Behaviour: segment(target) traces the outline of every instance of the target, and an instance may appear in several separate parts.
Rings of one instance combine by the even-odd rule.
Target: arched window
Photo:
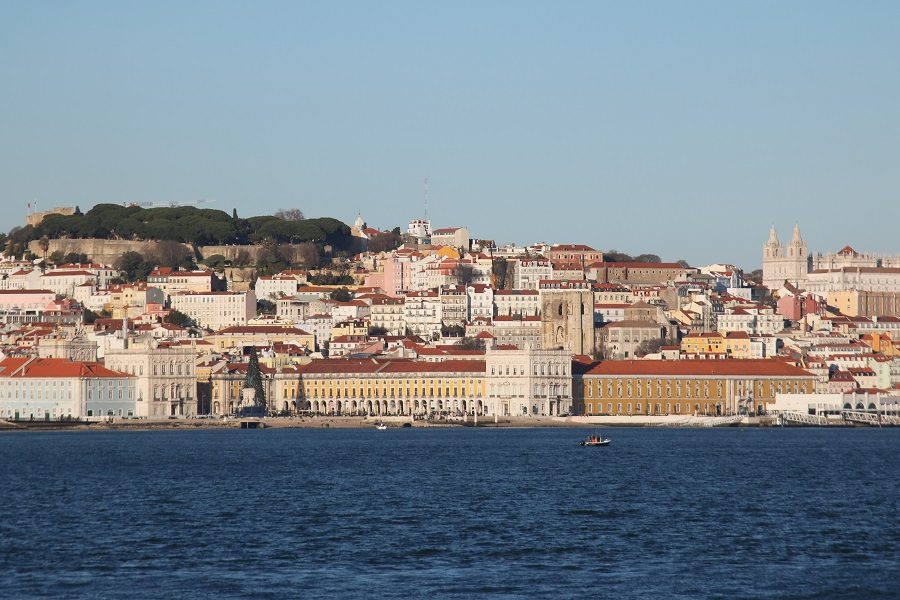
[[[563,305],[561,302],[558,307],[558,316],[563,316]]]

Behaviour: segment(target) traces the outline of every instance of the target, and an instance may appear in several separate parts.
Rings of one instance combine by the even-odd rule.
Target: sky
[[[95,203],[214,201],[203,205],[249,216],[298,207],[308,216],[333,216],[351,224],[359,212],[370,226],[389,229],[424,215],[424,180],[428,180],[428,216],[436,227],[467,226],[472,236],[507,242],[578,243],[699,264],[729,262],[756,269],[772,222],[785,242],[797,222],[812,251],[834,251],[849,243],[859,250],[899,254],[900,173],[900,2],[765,1],[605,2],[458,1],[454,2],[121,2],[0,2],[0,230],[23,225],[29,201],[42,208],[77,205],[86,210]]]

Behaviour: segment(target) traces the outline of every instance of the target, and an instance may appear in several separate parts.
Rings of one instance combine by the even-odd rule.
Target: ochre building
[[[314,361],[300,368],[300,406],[314,413],[344,415],[409,415],[435,413],[454,415],[485,413],[485,360],[447,360],[440,362],[430,362],[401,359],[384,360],[362,359],[324,359]]]
[[[767,405],[774,402],[776,393],[813,393],[815,384],[815,375],[780,360],[768,359],[732,360],[626,361],[604,361],[576,369],[573,384],[573,409],[576,415],[717,415],[758,414],[765,411]]]

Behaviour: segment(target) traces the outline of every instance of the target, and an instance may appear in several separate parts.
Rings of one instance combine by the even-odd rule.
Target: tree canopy
[[[295,220],[297,214],[290,210],[281,217],[275,216],[261,216],[244,219],[220,210],[199,208],[190,206],[153,208],[112,204],[97,204],[86,213],[69,215],[50,214],[36,226],[27,226],[11,231],[9,237],[15,244],[24,244],[45,237],[49,239],[64,238],[89,238],[143,240],[167,240],[195,245],[232,244],[254,243],[269,238],[281,243],[324,242],[342,245],[350,235],[349,226],[336,219],[326,217],[313,219]]]

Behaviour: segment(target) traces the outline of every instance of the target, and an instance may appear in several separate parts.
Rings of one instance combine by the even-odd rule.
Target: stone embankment
[[[94,262],[113,266],[117,259],[126,252],[132,251],[147,255],[155,249],[157,241],[113,240],[91,238],[87,239],[50,239],[47,251],[48,256],[55,252],[85,254]],[[203,258],[219,255],[231,262],[240,258],[245,259],[254,264],[264,250],[260,245],[216,245],[198,247]],[[302,257],[302,247],[298,244],[284,244],[283,248],[289,251],[293,260],[298,262]],[[37,256],[44,256],[38,239],[29,243],[29,250]],[[182,245],[193,253],[193,248],[188,244]]]
[[[417,428],[479,427],[490,428],[542,428],[636,427],[681,427],[770,426],[774,424],[769,417],[616,416],[596,417],[480,417],[476,420],[471,417],[435,420],[413,419],[409,417],[387,416],[383,417],[320,416],[316,417],[268,417],[261,420],[267,428],[373,428],[377,422],[383,422],[390,428],[412,427]],[[184,419],[118,419],[96,422],[19,422],[15,423],[0,421],[0,430],[59,429],[94,430],[175,430],[240,428],[241,418],[188,418]]]

